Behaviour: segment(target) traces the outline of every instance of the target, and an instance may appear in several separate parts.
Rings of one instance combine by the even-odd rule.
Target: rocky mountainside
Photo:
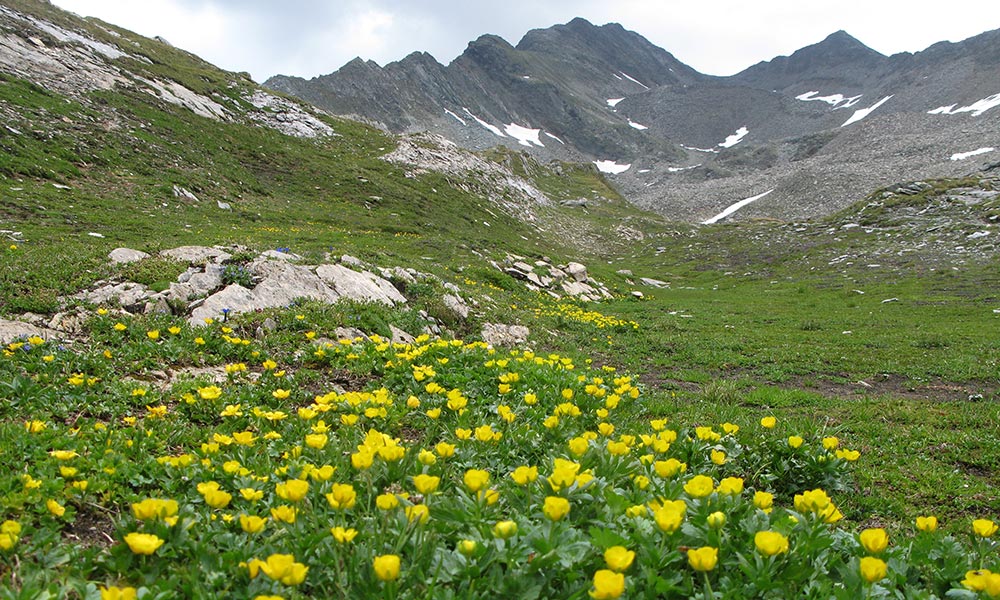
[[[361,115],[397,132],[432,131],[475,150],[502,144],[540,157],[592,161],[632,202],[678,220],[711,221],[739,201],[760,197],[722,218],[768,217],[794,219],[828,214],[849,205],[877,186],[932,176],[964,176],[998,160],[1000,120],[1000,29],[957,43],[941,42],[919,53],[884,56],[841,30],[786,57],[757,64],[729,78],[702,75],[640,36],[615,24],[594,26],[581,18],[566,24],[529,32],[516,46],[489,34],[471,43],[462,55],[445,67],[423,52],[384,67],[357,59],[334,73],[309,80],[276,75],[265,83],[270,88],[298,96],[335,113]]]

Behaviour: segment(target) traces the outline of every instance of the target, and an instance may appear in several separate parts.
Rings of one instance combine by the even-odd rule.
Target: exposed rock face
[[[87,104],[91,103],[89,92],[100,90],[127,89],[148,95],[151,102],[163,102],[182,107],[202,117],[226,121],[244,121],[275,129],[289,136],[310,137],[334,134],[333,130],[317,116],[320,111],[258,89],[246,81],[234,81],[233,85],[243,85],[240,96],[245,104],[226,94],[199,93],[143,67],[151,62],[146,56],[132,53],[131,40],[95,22],[84,21],[65,12],[58,24],[17,9],[0,5],[0,71],[18,76]],[[163,49],[173,48],[164,39],[156,38]],[[47,2],[41,14],[54,10]],[[127,67],[119,59],[129,59],[132,63]]]
[[[340,265],[322,265],[316,269],[316,275],[333,289],[339,295],[357,300],[379,302],[389,305],[406,302],[406,300],[390,282],[367,271],[357,272]]]
[[[546,292],[557,299],[563,294],[590,301],[594,301],[604,298],[612,298],[611,294],[604,285],[589,276],[585,265],[575,262],[571,262],[565,265],[555,266],[544,260],[535,261],[534,265],[530,264],[521,256],[509,255],[503,265],[493,264],[496,268],[517,279],[522,280],[529,289]]]
[[[31,337],[39,337],[45,340],[56,339],[60,338],[60,332],[26,323],[21,321],[9,320],[0,319],[0,344],[6,344]]]
[[[696,72],[638,35],[613,24],[597,27],[579,18],[566,24],[529,32],[516,46],[489,34],[470,43],[464,54],[445,67],[428,55],[417,53],[385,66],[355,60],[334,73],[309,80],[277,76],[266,83],[337,113],[363,115],[401,133],[432,132],[473,150],[505,145],[541,158],[594,162],[631,202],[678,220],[706,222],[740,201],[768,192],[767,196],[730,213],[719,220],[758,218],[800,219],[828,214],[845,207],[887,181],[964,176],[997,159],[995,132],[1000,125],[1000,29],[957,43],[942,42],[918,53],[883,56],[841,30],[790,55],[763,62],[730,77],[709,77]],[[407,162],[446,172],[455,167],[425,153],[410,150]],[[982,161],[955,157],[990,148]],[[565,206],[584,206],[580,201],[567,201]]]

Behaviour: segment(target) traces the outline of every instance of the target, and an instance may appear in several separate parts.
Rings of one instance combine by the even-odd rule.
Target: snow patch
[[[956,104],[936,108],[928,112],[928,114],[941,114],[952,115],[967,112],[971,112],[973,116],[979,116],[990,109],[1000,105],[1000,93],[998,93],[978,101],[970,105],[955,109]]]
[[[668,167],[667,170],[669,172],[679,172],[696,168],[701,166],[700,162],[699,164],[689,166],[685,167]]]
[[[565,146],[565,142],[558,137],[552,134],[547,132],[543,132],[543,134],[555,140],[561,144]]]
[[[622,72],[620,72],[621,75],[627,79],[639,85],[645,89],[649,90],[649,87],[632,77],[626,73]]]
[[[729,148],[741,142],[744,137],[749,133],[749,130],[744,126],[738,129],[735,133],[727,137],[725,141],[718,144],[720,147]]]
[[[617,104],[621,102],[625,98],[614,98],[612,99],[607,99],[606,101],[609,106],[613,108],[617,106]]]
[[[619,75],[615,73],[612,73],[613,76],[620,81],[624,79]]]
[[[991,152],[996,149],[992,147],[984,147],[976,150],[971,151],[962,153],[958,153],[951,155],[950,160],[954,161],[963,160],[970,157]]]
[[[467,126],[467,122],[455,113],[447,109],[444,109],[444,112],[448,115],[452,116],[453,117],[460,122],[463,126]]]
[[[761,194],[740,201],[733,204],[720,213],[713,217],[701,223],[705,225],[713,224],[729,216],[749,204],[766,196],[775,190],[771,189]]]
[[[626,171],[631,168],[631,164],[619,164],[615,161],[609,160],[604,160],[600,161],[593,161],[598,170],[603,173],[614,174],[619,174]]]
[[[795,99],[802,101],[820,101],[828,104],[835,108],[846,108],[855,105],[860,99],[862,95],[847,97],[839,93],[826,96],[817,96],[818,91],[811,91],[795,97]]]
[[[682,145],[680,146],[685,149],[699,152],[710,153],[717,153],[720,152],[716,149],[706,149],[688,146]]]
[[[540,147],[545,147],[539,139],[541,129],[532,129],[518,125],[514,123],[505,125],[504,130],[506,134],[518,140],[519,144],[526,146],[534,145]]]
[[[894,96],[890,95],[883,98],[869,108],[856,110],[854,114],[840,126],[843,127],[859,121],[865,118]]]
[[[463,107],[463,109],[467,115],[474,119],[477,123],[488,130],[495,135],[499,137],[507,137],[499,128],[495,126],[484,121],[477,116],[472,113],[467,107]]]
[[[651,169],[640,169],[637,173],[644,174],[651,172]]]
[[[645,130],[649,127],[629,120],[628,122],[629,126],[638,130]]]

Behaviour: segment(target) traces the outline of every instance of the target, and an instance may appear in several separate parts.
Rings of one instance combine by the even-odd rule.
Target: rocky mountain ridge
[[[505,145],[544,159],[591,161],[634,203],[680,221],[708,221],[738,201],[768,193],[727,218],[765,217],[798,219],[833,213],[884,184],[932,176],[963,176],[976,172],[1000,144],[995,132],[1000,130],[1000,30],[987,32],[958,43],[940,42],[921,52],[883,56],[842,30],[788,56],[760,63],[730,77],[708,77],[681,63],[673,55],[616,24],[596,26],[577,18],[567,24],[531,31],[515,46],[488,34],[470,43],[465,52],[446,67],[424,52],[384,66],[356,60],[333,73],[309,80],[274,76],[265,85],[339,113],[360,114],[398,132],[431,131],[472,150]]]

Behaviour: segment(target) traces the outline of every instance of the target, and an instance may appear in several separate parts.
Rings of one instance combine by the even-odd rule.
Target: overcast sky
[[[919,51],[940,40],[957,41],[1000,26],[1000,11],[995,0],[980,0],[925,3],[909,0],[854,2],[824,2],[805,0],[496,0],[209,0],[51,0],[56,5],[84,16],[93,16],[150,37],[157,35],[229,71],[248,71],[258,83],[275,74],[311,77],[331,72],[357,56],[384,64],[418,50],[428,51],[445,65],[459,55],[470,41],[485,33],[497,34],[514,44],[530,29],[543,28],[581,16],[596,24],[617,22],[643,36],[704,74],[730,75],[760,61],[788,54],[842,29],[883,54]]]

